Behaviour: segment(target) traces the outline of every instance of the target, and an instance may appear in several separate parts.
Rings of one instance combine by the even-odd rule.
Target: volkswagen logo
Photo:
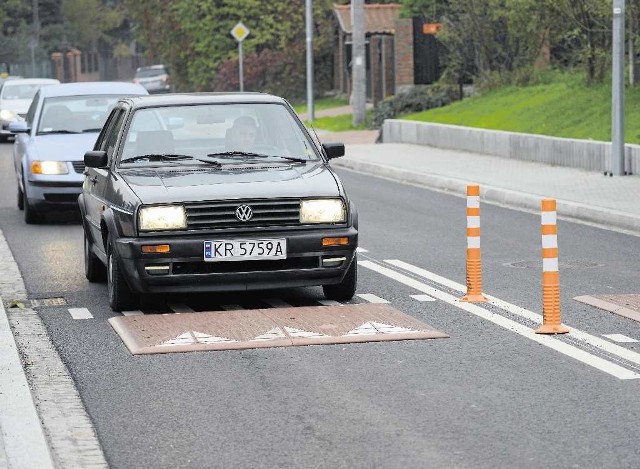
[[[235,212],[236,217],[241,221],[245,222],[250,220],[252,218],[253,214],[251,207],[245,204],[238,206]]]

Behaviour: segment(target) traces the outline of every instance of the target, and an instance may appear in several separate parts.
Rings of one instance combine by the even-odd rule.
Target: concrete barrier
[[[382,143],[406,143],[431,146],[439,148],[464,151],[562,166],[581,168],[586,170],[603,172],[610,169],[609,161],[611,153],[611,142],[550,137],[539,135],[481,129],[460,126],[391,119],[386,119],[382,127]],[[625,148],[626,170],[634,174],[640,174],[640,145],[627,144]]]

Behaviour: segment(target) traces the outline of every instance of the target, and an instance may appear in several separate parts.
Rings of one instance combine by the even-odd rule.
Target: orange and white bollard
[[[543,285],[543,325],[535,331],[538,334],[557,334],[568,333],[569,329],[561,324],[560,301],[560,290],[558,256],[557,227],[556,199],[544,199],[541,204],[542,241],[543,273],[542,281]]]
[[[467,258],[466,263],[467,273],[466,277],[467,283],[467,294],[460,300],[468,302],[486,302],[487,300],[482,291],[482,273],[481,262],[480,239],[480,190],[479,185],[467,185]]]

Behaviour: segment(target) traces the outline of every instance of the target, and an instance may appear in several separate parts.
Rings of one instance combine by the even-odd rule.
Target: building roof
[[[374,34],[395,34],[395,20],[400,16],[401,4],[364,4],[365,22],[365,34],[371,35]],[[345,34],[352,34],[351,11],[351,4],[341,5],[334,4],[333,8],[341,29]]]

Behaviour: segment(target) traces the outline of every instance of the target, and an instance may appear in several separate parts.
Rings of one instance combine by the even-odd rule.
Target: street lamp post
[[[313,48],[313,21],[312,0],[306,0],[306,63],[307,85],[307,119],[310,123],[314,123],[314,81]]]
[[[625,0],[613,0],[613,47],[612,54],[613,58],[612,71],[612,132],[611,161],[609,175],[613,175],[620,176],[625,174],[625,149],[624,126],[624,32],[625,10]]]

